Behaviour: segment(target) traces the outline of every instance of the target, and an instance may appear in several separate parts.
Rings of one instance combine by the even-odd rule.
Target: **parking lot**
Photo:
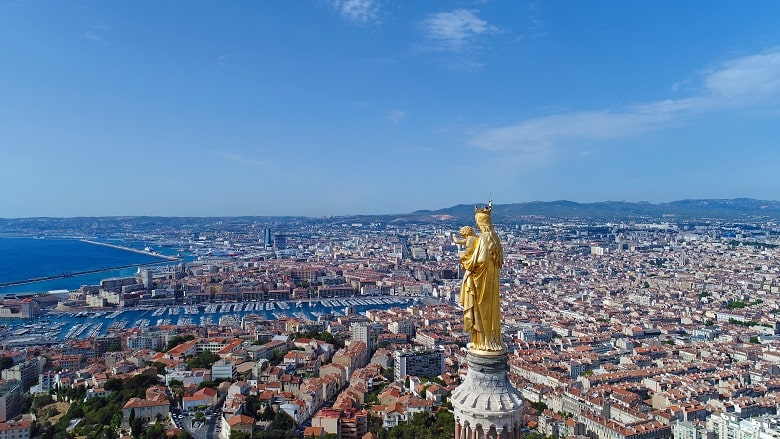
[[[218,435],[220,431],[220,426],[218,422],[219,416],[213,414],[207,415],[199,421],[195,421],[195,415],[188,413],[177,413],[171,415],[177,427],[187,431],[192,435],[194,439],[215,439]]]

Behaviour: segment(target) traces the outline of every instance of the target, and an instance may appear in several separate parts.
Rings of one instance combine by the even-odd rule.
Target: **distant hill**
[[[277,232],[303,224],[358,223],[439,223],[474,224],[474,204],[462,204],[437,210],[423,210],[405,214],[383,215],[358,215],[321,218],[255,216],[233,217],[161,217],[129,216],[125,217],[29,218],[0,219],[0,235],[107,236],[122,232],[134,233],[165,230],[188,231],[192,232],[227,231],[245,232],[248,227],[270,227]],[[494,222],[526,221],[535,218],[597,220],[602,221],[689,221],[716,220],[733,221],[780,220],[780,202],[742,198],[732,199],[705,199],[683,200],[666,203],[611,201],[588,203],[580,203],[564,200],[545,202],[540,201],[494,205]]]
[[[754,220],[760,218],[780,218],[780,202],[742,198],[735,199],[704,199],[684,200],[662,203],[611,201],[588,203],[580,203],[564,200],[545,202],[539,201],[520,203],[494,205],[494,221],[505,222],[536,216],[542,217],[568,219],[585,219],[589,218],[606,220],[645,219],[689,220],[698,219],[743,220]],[[392,216],[393,221],[439,221],[446,220],[469,221],[473,220],[474,204],[467,204],[436,210],[417,211],[409,214]]]

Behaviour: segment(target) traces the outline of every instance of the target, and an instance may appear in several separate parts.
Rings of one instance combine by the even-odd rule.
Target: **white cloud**
[[[374,0],[330,0],[330,5],[339,12],[343,19],[352,24],[360,26],[365,26],[378,23],[380,9],[378,1]]]
[[[91,31],[87,31],[82,34],[82,38],[91,40],[96,41],[101,41],[101,39],[95,32]]]
[[[780,50],[767,53],[743,57],[726,62],[722,67],[709,70],[704,82],[708,89],[715,94],[726,98],[751,101],[764,99],[776,95],[780,92]]]
[[[99,21],[90,26],[90,29],[80,34],[80,38],[104,45],[108,45],[108,44],[103,35],[106,32],[110,29],[107,25]]]
[[[246,70],[238,65],[235,64],[229,54],[222,54],[217,56],[216,63],[222,68],[231,69],[239,73],[246,73]]]
[[[385,114],[384,121],[392,125],[397,125],[407,118],[407,113],[403,111],[399,110],[390,110]]]
[[[674,124],[683,123],[686,117],[739,106],[744,107],[756,104],[777,101],[780,96],[780,50],[731,60],[705,72],[702,81],[704,86],[694,97],[672,100],[662,100],[635,105],[612,110],[565,113],[529,119],[511,125],[492,127],[480,127],[472,129],[469,142],[473,146],[485,150],[518,153],[528,157],[529,164],[542,165],[550,162],[562,153],[569,142],[578,141],[619,139],[636,136]]]
[[[99,35],[96,32],[92,31],[87,31],[81,34],[81,38],[87,40],[104,45],[107,45],[107,42]]]
[[[254,158],[248,158],[240,154],[234,153],[229,151],[217,150],[210,151],[215,155],[231,161],[255,167],[262,167],[267,166],[267,162],[262,160],[252,159]]]
[[[458,9],[450,12],[442,12],[430,15],[421,24],[424,32],[429,42],[429,48],[437,50],[459,52],[469,48],[480,35],[493,33],[497,32],[497,27],[489,25],[486,21],[479,18],[475,10]]]

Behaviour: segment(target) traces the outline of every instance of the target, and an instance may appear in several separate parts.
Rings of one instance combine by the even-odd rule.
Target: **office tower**
[[[287,236],[283,234],[277,234],[273,236],[274,240],[274,245],[277,250],[285,250],[287,247]]]

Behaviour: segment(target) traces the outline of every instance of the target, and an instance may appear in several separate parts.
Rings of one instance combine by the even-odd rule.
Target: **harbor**
[[[72,339],[85,339],[105,335],[110,331],[119,332],[135,328],[145,329],[150,327],[171,326],[184,327],[193,325],[204,326],[239,326],[244,318],[251,315],[267,320],[279,320],[287,318],[318,321],[329,316],[342,316],[350,312],[361,313],[371,309],[388,309],[394,307],[405,307],[414,302],[413,298],[401,296],[359,296],[352,297],[300,300],[214,303],[194,305],[175,305],[160,307],[129,308],[84,310],[76,312],[49,311],[34,319],[6,319],[0,322],[5,329],[0,336],[0,345],[6,347],[18,347],[43,344],[56,345]]]
[[[170,255],[142,246],[143,251],[123,243],[110,243],[84,238],[44,238],[22,237],[14,238],[0,237],[0,255],[14,263],[6,264],[0,270],[0,295],[5,294],[41,292],[65,289],[76,290],[82,285],[94,285],[99,283],[102,279],[127,275],[139,267],[152,267],[182,260],[181,257]]]

